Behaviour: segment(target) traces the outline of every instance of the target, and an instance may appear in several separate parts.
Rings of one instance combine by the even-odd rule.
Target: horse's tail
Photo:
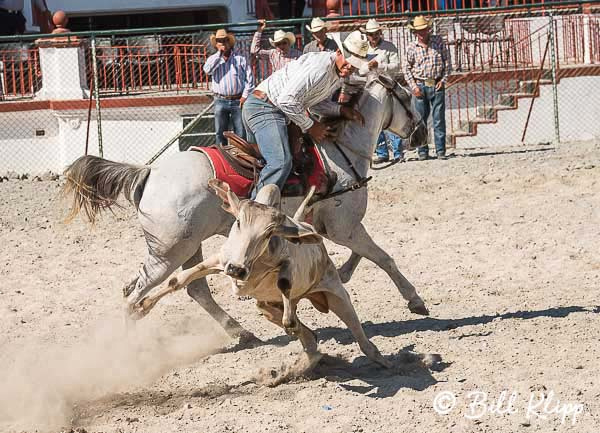
[[[61,191],[64,197],[71,196],[73,201],[67,221],[71,220],[83,210],[88,220],[93,224],[99,211],[109,209],[114,206],[121,207],[117,200],[121,192],[126,199],[137,207],[141,198],[146,181],[151,169],[147,166],[138,166],[110,161],[99,157],[89,155],[80,157],[65,170],[66,182]]]

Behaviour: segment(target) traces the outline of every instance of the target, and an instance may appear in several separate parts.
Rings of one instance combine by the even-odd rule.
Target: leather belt
[[[272,105],[274,105],[269,99],[266,93],[261,91],[257,89],[256,89],[251,93],[259,99]]]
[[[426,79],[416,78],[415,80],[420,83],[422,83],[427,87],[435,87],[436,84],[441,81],[441,78],[437,79],[430,78]]]
[[[237,100],[241,99],[242,95],[243,94],[233,95],[222,95],[215,93],[215,97],[222,99],[231,100]]]
[[[0,11],[5,12],[9,14],[18,14],[19,11],[17,10],[12,10],[1,8],[0,7]]]

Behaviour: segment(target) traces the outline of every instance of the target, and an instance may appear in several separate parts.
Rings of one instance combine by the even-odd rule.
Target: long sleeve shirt
[[[270,49],[261,49],[260,44],[262,36],[262,32],[256,31],[253,37],[250,49],[250,53],[262,59],[268,59],[271,65],[273,72],[282,68],[290,62],[296,59],[302,55],[302,52],[290,46],[288,53],[284,55],[282,51],[274,48]]]
[[[324,45],[324,49],[321,50],[316,39],[305,45],[303,50],[303,54],[310,52],[317,52],[326,51],[335,52],[338,48],[336,43],[332,38],[327,38]]]
[[[427,79],[435,79],[445,83],[451,71],[451,63],[450,54],[446,44],[439,35],[431,35],[426,47],[419,44],[416,40],[411,42],[407,47],[404,68],[404,76],[411,89],[417,88],[416,79],[424,80]]]
[[[367,55],[369,61],[374,60],[378,61],[378,65],[374,72],[381,73],[386,73],[393,76],[397,71],[399,73],[400,63],[398,51],[395,45],[388,41],[381,39],[379,43],[376,47],[372,47],[369,43],[369,47]],[[369,70],[367,64],[360,69],[359,74],[364,75],[368,74]]]
[[[266,93],[270,101],[276,106],[293,122],[300,127],[304,133],[315,123],[307,114],[307,109],[311,108],[320,114],[339,115],[340,110],[339,105],[331,100],[331,96],[335,90],[341,86],[341,79],[338,74],[335,62],[336,53],[327,52],[307,53],[296,61],[290,63],[280,70],[276,71],[269,77],[258,85],[257,89]]]
[[[203,67],[205,73],[212,76],[211,89],[216,95],[227,96],[235,96],[240,95],[245,99],[254,89],[254,78],[252,73],[252,69],[244,56],[233,51],[226,62],[221,53],[218,51],[207,59]]]

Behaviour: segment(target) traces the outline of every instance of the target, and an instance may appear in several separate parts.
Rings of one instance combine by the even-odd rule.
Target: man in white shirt
[[[335,53],[329,52],[309,53],[283,67],[258,85],[255,91],[249,96],[242,109],[242,114],[249,140],[257,143],[266,163],[260,174],[253,196],[266,184],[276,184],[281,190],[292,168],[292,157],[288,140],[287,125],[291,120],[305,133],[309,134],[317,143],[328,137],[328,132],[324,124],[310,118],[307,113],[308,108],[319,114],[340,115],[347,119],[365,123],[362,115],[357,111],[349,107],[342,107],[329,99],[334,91],[340,87],[342,79],[350,75],[355,68],[360,68],[365,65],[368,46],[367,38],[358,31],[350,33],[343,43],[338,43],[339,48]]]
[[[365,27],[360,29],[366,34],[369,41],[369,46],[368,55],[369,63],[358,72],[362,75],[366,75],[370,72],[385,73],[393,78],[400,71],[400,64],[398,51],[395,45],[390,42],[383,39],[383,29],[375,19],[369,19]],[[403,154],[401,138],[390,132],[385,131],[380,134],[378,140],[378,144],[376,148],[376,156],[373,161],[374,165],[389,161],[388,148],[387,143],[390,142],[392,148],[394,160],[402,160]]]

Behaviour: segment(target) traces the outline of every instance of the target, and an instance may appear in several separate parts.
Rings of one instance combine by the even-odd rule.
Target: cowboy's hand
[[[243,105],[245,102],[247,98],[245,97],[241,97],[240,100],[239,104],[240,108],[244,106]]]
[[[445,82],[441,81],[437,83],[435,87],[435,90],[438,91],[442,90],[444,87],[444,83]]]
[[[263,32],[267,25],[267,23],[265,19],[260,19],[259,21],[258,19],[259,27],[258,25],[258,30],[261,32]]]
[[[378,64],[379,65],[377,60],[374,59],[368,62],[368,66],[369,70],[373,70],[378,68]]]
[[[364,126],[365,120],[362,114],[358,111],[352,108],[346,106],[342,106],[341,108],[340,106],[340,113],[344,119],[355,121],[359,123],[363,126]]]
[[[420,88],[420,87],[416,86],[412,91],[413,95],[418,98],[423,98],[423,94]]]
[[[314,121],[313,125],[307,131],[312,138],[319,142],[323,141],[325,139],[334,136],[333,132],[328,129],[322,122]]]

